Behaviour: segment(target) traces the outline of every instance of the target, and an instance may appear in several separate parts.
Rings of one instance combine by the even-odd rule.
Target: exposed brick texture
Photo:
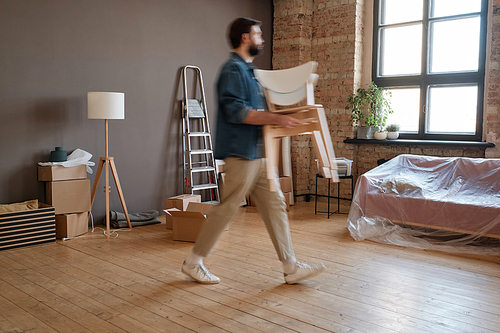
[[[372,15],[372,13],[364,13],[364,0],[274,0],[273,69],[280,69],[292,67],[311,60],[317,61],[319,78],[315,93],[316,102],[324,105],[330,131],[336,155],[345,157],[354,161],[353,172],[355,177],[377,166],[377,160],[384,158],[389,159],[401,154],[414,154],[438,156],[489,157],[500,157],[500,149],[490,149],[468,148],[438,146],[356,145],[343,143],[344,139],[353,137],[353,127],[349,124],[350,114],[345,108],[348,97],[359,87],[362,75],[371,75],[362,71],[363,39],[372,37],[363,35],[363,23],[364,15]],[[500,0],[493,0],[493,9],[492,32],[489,77],[486,83],[487,95],[485,114],[485,140],[500,145]],[[314,193],[315,177],[317,170],[312,144],[308,136],[294,136],[292,140],[292,167],[295,195]],[[350,189],[342,183],[341,196],[351,196]],[[326,181],[322,181],[318,190],[322,195],[327,193]],[[336,186],[332,186],[332,195],[337,195]]]
[[[500,111],[500,98],[499,94],[500,88],[500,1],[494,0],[492,4],[492,11],[491,34],[492,34],[490,44],[491,42],[491,52],[488,56],[490,61],[489,67],[489,71],[487,74],[488,80],[484,86],[487,90],[484,129],[486,141],[495,143],[496,147],[493,149],[486,149],[486,157],[491,157],[500,158],[500,121],[499,117]]]

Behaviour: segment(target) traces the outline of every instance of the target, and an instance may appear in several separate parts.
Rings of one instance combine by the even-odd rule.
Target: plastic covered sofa
[[[410,155],[400,155],[364,174],[358,178],[347,222],[347,226],[352,237],[357,241],[367,239],[379,242],[419,248],[443,250],[453,252],[469,252],[485,254],[500,254],[500,159],[446,158]]]

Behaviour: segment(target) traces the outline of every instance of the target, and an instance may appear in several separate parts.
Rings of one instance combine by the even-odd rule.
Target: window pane
[[[468,71],[478,71],[479,55],[480,21],[478,16],[473,18],[435,22],[431,23],[431,40],[430,73],[445,72]]]
[[[437,133],[437,132],[449,134],[474,134],[476,129],[477,102],[478,98],[478,86],[435,86],[429,88],[429,105],[427,119],[427,133]]]
[[[381,0],[381,16],[380,20],[382,25],[390,24],[422,20],[423,10],[423,0]]]
[[[432,0],[431,3],[431,17],[439,17],[455,15],[479,12],[481,11],[481,0]]]
[[[395,112],[388,116],[387,125],[392,124],[400,124],[400,132],[406,132],[417,133],[419,125],[420,93],[420,88],[392,88],[387,90],[393,95],[390,99],[392,108]]]
[[[421,74],[422,24],[417,24],[403,27],[385,28],[381,29],[381,39],[382,41],[380,49],[381,54],[380,61],[380,68],[379,72],[381,76],[396,75],[404,75]]]

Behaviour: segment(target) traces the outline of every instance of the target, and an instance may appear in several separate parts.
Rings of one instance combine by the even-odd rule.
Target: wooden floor
[[[345,225],[347,215],[335,215],[327,219],[326,214],[314,215],[314,203],[297,203],[289,213],[295,251],[299,260],[310,262],[323,262],[327,267],[326,273],[299,285],[284,285],[281,267],[262,222],[254,208],[243,208],[236,221],[223,236],[212,256],[205,261],[211,272],[221,278],[221,284],[211,286],[192,283],[180,271],[181,263],[192,247],[192,243],[173,242],[171,231],[165,229],[165,224],[133,228],[132,232],[120,231],[118,237],[107,241],[99,232],[87,237],[38,246],[0,252],[0,332],[268,332],[481,332],[500,332],[500,258],[450,254],[404,248],[370,242],[355,242],[349,235]]]

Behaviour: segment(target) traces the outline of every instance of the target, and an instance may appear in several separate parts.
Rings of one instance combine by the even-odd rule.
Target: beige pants
[[[232,221],[237,213],[241,203],[247,194],[250,194],[265,224],[280,261],[284,261],[294,257],[286,209],[285,199],[280,189],[278,180],[276,179],[278,191],[270,192],[266,174],[265,159],[250,160],[234,157],[225,158],[225,179],[221,195],[221,203],[212,209],[197,238],[193,253],[204,257],[208,257],[228,223]]]

